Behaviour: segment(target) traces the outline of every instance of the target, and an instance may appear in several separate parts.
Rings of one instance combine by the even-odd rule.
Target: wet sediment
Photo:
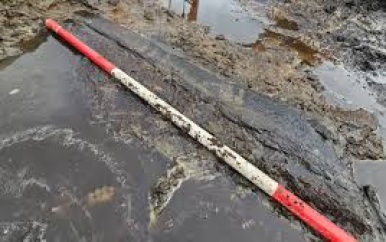
[[[350,170],[351,158],[362,159],[378,159],[383,157],[382,145],[375,133],[377,125],[373,116],[363,110],[349,111],[330,106],[324,99],[319,81],[310,71],[302,72],[305,62],[311,62],[320,55],[318,51],[320,44],[304,40],[304,36],[290,31],[300,31],[306,27],[300,20],[276,11],[277,26],[286,29],[285,31],[272,27],[272,34],[266,34],[260,44],[265,51],[251,52],[249,48],[232,44],[222,36],[211,37],[200,27],[189,24],[182,24],[178,16],[163,10],[144,16],[140,5],[129,1],[105,2],[97,6],[90,1],[75,4],[70,1],[45,7],[47,13],[22,14],[18,21],[18,8],[31,9],[21,1],[13,1],[15,5],[4,5],[13,15],[1,16],[3,21],[15,22],[3,31],[8,37],[15,32],[17,37],[1,46],[19,47],[25,37],[37,36],[36,30],[43,29],[41,17],[50,16],[68,18],[68,9],[76,9],[91,11],[104,11],[110,19],[151,36],[158,41],[152,41],[100,19],[94,19],[85,21],[93,30],[83,27],[81,22],[76,22],[71,29],[129,73],[222,140],[318,209],[330,216],[342,226],[367,241],[384,241],[383,225],[369,201],[368,196],[355,184]],[[161,217],[164,209],[183,182],[190,179],[209,181],[220,175],[228,174],[236,184],[245,184],[246,190],[251,190],[250,186],[225,166],[218,165],[215,157],[184,135],[148,107],[132,96],[117,83],[112,83],[87,61],[83,61],[75,70],[76,76],[85,83],[84,98],[91,107],[92,123],[100,125],[122,143],[137,137],[169,159],[169,170],[178,172],[165,172],[162,178],[152,176],[153,186],[150,202],[151,213],[155,221]],[[377,61],[366,66],[381,67],[382,49],[369,45],[353,50],[358,51],[370,49]],[[29,26],[20,20],[33,20],[31,36],[22,31],[13,31],[12,26]],[[221,79],[189,62],[197,62],[222,75]],[[377,30],[362,24],[367,17],[360,18],[355,25],[367,32]],[[382,2],[362,6],[368,11],[381,10]],[[324,18],[337,9],[345,9],[337,3],[338,7],[325,8],[321,14]],[[142,219],[139,238],[145,238],[147,219]],[[170,45],[184,51],[184,55],[165,46]],[[278,209],[278,213],[292,220],[286,212]],[[372,85],[382,93],[381,85]],[[289,9],[294,10],[299,5],[291,5]],[[83,196],[94,189],[83,191]],[[312,1],[308,6],[311,11],[313,7]],[[269,203],[270,210],[276,205]],[[271,97],[279,101],[273,101],[266,96]],[[262,200],[269,202],[263,195]],[[130,114],[126,113],[130,106]],[[93,31],[101,33],[103,37]],[[125,48],[118,47],[117,43]]]
[[[378,104],[383,105],[382,101],[385,92],[383,84],[385,79],[385,53],[386,45],[384,41],[386,32],[384,26],[386,19],[384,1],[343,1],[339,2],[315,0],[294,4],[283,3],[279,1],[279,6],[290,16],[297,19],[297,21],[301,27],[297,32],[309,37],[314,40],[320,42],[320,47],[329,49],[334,57],[336,62],[344,67],[357,73],[355,78],[351,81],[358,82],[354,79],[362,79],[360,82],[364,89],[367,89],[371,96],[375,96],[378,100]]]
[[[317,53],[321,46],[315,39],[311,39],[299,29],[300,33],[296,33],[293,27],[287,27],[287,31],[269,27],[270,31],[262,35],[255,45],[259,46],[265,51],[251,52],[249,48],[233,44],[224,38],[213,39],[203,28],[191,23],[183,23],[180,17],[164,9],[156,8],[152,19],[144,18],[143,5],[129,1],[103,1],[98,5],[93,4],[92,1],[82,1],[80,5],[75,4],[69,12],[72,1],[57,5],[55,0],[53,5],[46,6],[45,11],[40,10],[34,15],[28,15],[22,18],[34,24],[26,25],[22,23],[15,25],[28,29],[34,28],[43,29],[43,18],[53,16],[59,20],[72,17],[72,13],[81,11],[96,12],[102,12],[110,19],[120,24],[161,40],[166,43],[182,50],[188,55],[212,70],[222,75],[232,78],[258,92],[288,103],[311,114],[320,127],[328,125],[323,128],[327,133],[336,133],[334,141],[341,156],[347,156],[357,159],[382,159],[384,155],[381,140],[376,136],[377,124],[375,119],[363,112],[347,111],[335,107],[326,102],[322,93],[323,88],[318,79],[310,70],[303,71],[303,63],[311,63],[318,62],[320,57],[325,56],[323,52]],[[272,18],[280,21],[279,25],[286,21],[293,24],[297,20],[300,29],[302,22],[277,8],[272,14]],[[4,36],[16,35],[18,38],[8,38],[13,41],[1,46],[20,46],[20,38],[27,38],[26,34],[11,28],[5,28]],[[11,1],[13,4],[4,4],[3,8],[17,12],[20,10],[27,11],[31,5],[26,5],[24,1]],[[8,22],[12,23],[15,19],[3,16],[4,26],[8,26]],[[247,7],[252,9],[248,12],[254,13],[254,5],[242,2]],[[358,123],[357,120],[365,119],[368,121]],[[267,2],[260,6],[268,8]],[[263,22],[264,18],[259,16],[258,20]],[[361,147],[360,153],[354,151]]]
[[[354,181],[352,176],[348,170],[346,161],[337,156],[331,142],[326,141],[308,122],[306,117],[283,103],[273,101],[250,90],[228,81],[221,80],[196,66],[191,64],[183,57],[169,53],[152,42],[141,39],[138,35],[131,33],[126,34],[124,30],[115,31],[114,26],[105,21],[96,19],[92,21],[88,21],[88,25],[138,54],[143,58],[150,60],[160,70],[160,74],[173,77],[157,84],[156,92],[183,112],[244,156],[305,199],[323,211],[328,211],[329,215],[335,217],[338,222],[354,233],[362,235],[364,239],[376,238],[383,235],[377,232],[382,225],[377,219],[376,211],[364,209],[369,203],[366,197]],[[138,71],[133,72],[127,67],[122,68],[151,88],[153,84],[144,79]],[[152,132],[148,132],[149,140],[156,139]],[[362,218],[368,218],[374,222],[369,223]]]
[[[267,199],[262,195],[238,188],[229,176],[224,176],[224,166],[219,165],[213,155],[182,133],[127,90],[110,78],[97,67],[53,37],[49,37],[35,52],[21,57],[3,70],[1,78],[2,118],[0,124],[6,131],[1,134],[0,157],[7,162],[1,163],[1,218],[0,223],[2,230],[1,239],[48,240],[54,239],[59,241],[78,240],[118,240],[144,241],[154,239],[161,241],[180,240],[186,236],[185,231],[196,231],[189,236],[206,240],[221,238],[225,241],[232,241],[234,234],[246,241],[254,241],[257,234],[266,240],[272,238],[278,242],[285,238],[290,241],[301,241],[303,235],[260,203],[255,203],[258,198]],[[66,26],[82,39],[118,63],[126,63],[127,71],[150,84],[159,84],[151,87],[160,92],[164,78],[154,67],[136,54],[121,48],[114,43],[76,22]],[[188,187],[182,182],[189,178],[191,182]],[[45,66],[44,74],[36,65]],[[21,89],[18,93],[11,92],[15,88]],[[231,228],[219,233],[215,232],[225,228]],[[182,171],[172,167],[182,167]],[[178,213],[171,216],[170,211]]]

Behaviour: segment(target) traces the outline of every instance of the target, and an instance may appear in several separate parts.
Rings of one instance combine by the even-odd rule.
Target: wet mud
[[[136,30],[141,33],[183,50],[187,54],[211,70],[227,77],[231,77],[241,83],[258,92],[288,103],[315,116],[316,121],[322,119],[319,123],[328,124],[326,129],[338,131],[337,147],[342,154],[352,156],[356,159],[373,159],[383,158],[384,153],[382,147],[381,141],[374,134],[378,128],[374,121],[367,124],[356,125],[356,140],[369,151],[368,154],[358,157],[356,153],[350,153],[352,144],[350,136],[341,126],[346,126],[353,118],[361,119],[362,112],[351,112],[347,113],[342,109],[333,107],[325,100],[320,80],[312,74],[312,70],[304,70],[304,64],[310,63],[314,64],[319,63],[320,58],[330,55],[321,46],[320,42],[300,32],[303,23],[289,13],[275,6],[275,2],[269,1],[259,1],[255,2],[247,1],[238,2],[234,1],[223,1],[210,6],[209,1],[192,2],[193,8],[187,3],[186,10],[190,15],[197,14],[196,21],[184,22],[179,15],[169,10],[166,2],[145,1],[140,4],[128,0],[126,1],[101,1],[99,5],[92,1],[83,1],[71,8],[71,13],[67,9],[72,2],[61,4],[53,2],[51,7],[47,7],[45,12],[25,17],[26,21],[32,21],[34,25],[42,27],[42,18],[53,16],[59,20],[72,17],[72,13],[82,12],[102,12],[106,17],[123,26]],[[251,42],[240,45],[231,43],[223,31],[228,29],[238,31],[244,20],[255,22],[256,27],[252,26],[236,36],[241,37],[253,29],[259,29],[260,34],[254,37]],[[210,21],[205,24],[222,30],[216,33],[217,37],[207,31],[205,27],[198,26],[195,22],[203,21],[211,15],[217,21]],[[11,1],[13,4],[4,4],[3,8],[15,10],[31,8],[22,1]],[[9,28],[4,32],[6,36],[13,34],[22,38],[27,34]],[[217,14],[221,8],[227,9],[220,15],[204,14],[208,9]],[[5,23],[12,22],[12,18],[3,16]],[[263,50],[255,52],[250,50],[254,46]],[[183,1],[170,1],[171,5],[179,4]],[[224,24],[220,19],[228,19],[230,24]],[[20,43],[17,38],[11,38],[14,44]],[[145,9],[149,2],[154,7]],[[228,28],[231,24],[236,27]],[[197,13],[194,9],[196,3]],[[267,28],[268,32],[263,31]]]
[[[365,74],[349,70],[343,66],[336,66],[330,62],[327,62],[315,68],[314,72],[321,80],[325,87],[324,94],[329,101],[347,109],[353,110],[362,108],[371,112],[376,117],[379,128],[378,133],[382,138],[384,143],[386,139],[386,131],[385,127],[386,123],[385,114],[385,107],[381,100],[382,93],[377,87],[378,85],[382,86],[382,84],[372,83],[370,86],[366,81]]]
[[[16,0],[0,3],[2,26],[0,91],[1,97],[1,143],[0,158],[9,162],[0,166],[2,186],[0,202],[8,213],[0,223],[4,240],[18,239],[99,240],[168,241],[185,239],[234,241],[235,234],[244,241],[254,241],[257,235],[265,241],[319,241],[318,237],[236,174],[141,101],[86,60],[54,38],[48,37],[42,25],[44,17],[53,17],[59,20],[72,19],[66,26],[128,73],[241,154],[340,225],[365,241],[385,241],[385,233],[381,202],[373,198],[379,195],[366,184],[355,182],[352,169],[353,160],[375,160],[385,158],[382,144],[384,107],[383,24],[383,2],[352,1],[345,3],[322,1],[219,1],[211,5],[209,1],[130,1],[46,1],[35,5]],[[78,15],[101,13],[113,23],[100,18],[83,18]],[[339,62],[354,76],[340,74]],[[17,58],[23,52],[33,52]]]
[[[87,9],[81,1],[59,1],[53,0],[39,1],[35,0],[31,1],[18,0],[0,1],[0,30],[1,34],[0,57],[0,61],[12,57],[16,57],[29,50],[33,50],[37,43],[41,42],[37,38],[45,32],[43,26],[44,18],[52,16],[60,20],[64,20],[71,17],[73,13]]]
[[[24,55],[3,69],[0,81],[2,102],[1,107],[1,138],[0,155],[2,162],[0,167],[1,241],[66,241],[73,240],[96,241],[143,241],[154,240],[159,241],[182,240],[186,238],[186,230],[190,231],[189,238],[194,239],[233,241],[231,235],[238,234],[246,241],[254,241],[257,233],[264,238],[273,238],[277,241],[303,241],[304,235],[270,210],[270,206],[263,206],[258,199],[267,199],[261,194],[254,194],[247,188],[245,192],[235,184],[230,177],[224,175],[223,166],[219,166],[214,156],[175,128],[166,120],[88,61],[53,37],[49,37],[35,52]],[[167,90],[175,90],[154,67],[136,54],[121,48],[112,41],[77,23],[69,28],[89,44],[100,49],[106,56],[120,63],[129,63],[125,70],[159,89],[163,86]],[[173,196],[177,191],[186,193],[176,201],[184,207],[172,205]],[[182,164],[184,176],[176,175],[172,172],[176,164]],[[169,191],[162,181],[173,184],[180,183],[180,187]],[[189,178],[194,184],[185,189],[181,183]],[[223,198],[216,195],[220,187],[224,192]],[[166,213],[171,205],[176,214]],[[194,196],[193,192],[202,191],[202,196]],[[227,232],[221,228],[233,228]],[[42,70],[35,66],[46,66]],[[201,211],[198,218],[195,211]],[[19,88],[17,93],[11,91]]]
[[[147,202],[147,191],[151,186],[151,174],[163,174],[162,167],[166,167],[167,160],[151,150],[147,150],[139,140],[128,141],[124,144],[117,142],[113,136],[107,134],[105,129],[92,124],[89,108],[83,96],[85,87],[74,74],[73,69],[82,62],[79,56],[50,36],[37,50],[16,60],[2,71],[0,79],[1,87],[1,128],[0,155],[2,163],[0,167],[1,241],[70,241],[74,240],[97,241],[125,241],[132,236],[140,241],[145,237],[143,228],[136,228],[134,221],[147,224],[147,209],[142,210],[142,214],[131,209]],[[11,95],[10,92],[16,88],[20,91]],[[150,169],[146,162],[153,164]],[[143,178],[138,181],[135,177]]]
[[[308,66],[317,65],[324,60],[334,59],[328,49],[321,49],[321,43],[312,39],[301,33],[294,33],[289,26],[285,29],[267,25],[268,31],[260,35],[257,41],[250,44],[236,45],[226,39],[220,38],[214,39],[209,37],[203,29],[196,26],[184,24],[180,27],[165,31],[166,38],[159,37],[157,33],[153,35],[169,44],[178,48],[207,68],[214,70],[222,75],[233,79],[253,90],[271,97],[288,103],[314,116],[317,122],[327,125],[326,129],[332,130],[337,133],[336,143],[340,153],[359,159],[378,159],[384,156],[381,139],[376,138],[377,123],[375,117],[373,122],[370,115],[363,116],[364,112],[346,111],[342,107],[331,105],[325,98],[322,85],[319,78],[312,73],[313,69]],[[354,119],[358,120],[364,118],[370,121],[356,126],[356,133],[361,135],[356,138],[361,146],[365,146],[369,153],[358,156],[358,153],[351,153],[351,146],[357,146],[350,137],[353,133],[345,132],[344,127]],[[179,24],[179,17],[171,17],[167,20],[173,24]],[[284,19],[283,14],[273,13],[273,15]],[[288,22],[294,21],[288,16]],[[258,51],[251,51],[251,48]]]
[[[189,4],[188,2],[176,0],[168,1],[170,0],[164,0],[161,6],[181,16],[190,22],[195,22],[203,26],[207,26],[210,34],[218,38],[218,39],[225,38],[241,44],[246,44],[254,42],[264,31],[264,21],[268,21],[268,19],[262,16],[258,19],[257,15],[252,19],[247,9],[240,5],[238,1],[231,0],[221,1],[196,0]],[[267,7],[263,4],[260,4],[262,8]],[[259,13],[264,13],[263,9]]]
[[[341,90],[336,89],[336,85],[324,81],[332,75],[340,82],[339,86],[345,83],[348,87],[351,98],[346,96],[337,99],[348,98],[348,102],[356,103],[357,107],[363,108],[374,114],[377,118],[381,129],[384,122],[383,114],[378,111],[384,109],[384,104],[382,101],[385,93],[383,84],[386,79],[385,72],[385,42],[383,41],[385,34],[384,24],[386,19],[384,1],[348,1],[344,2],[322,1],[315,1],[297,3],[280,3],[279,6],[290,16],[296,19],[300,27],[297,32],[302,34],[318,42],[321,48],[327,48],[334,57],[334,67],[330,68],[329,74],[318,77],[335,96],[341,95]],[[346,78],[342,78],[342,68],[346,73],[350,73],[350,81]],[[340,104],[346,100],[337,100],[334,104],[348,107]],[[365,102],[368,104],[357,105],[359,102]],[[373,107],[369,107],[369,102],[373,103]],[[318,69],[323,69],[330,62]],[[385,132],[381,130],[381,136]],[[361,94],[353,95],[354,92]]]
[[[354,163],[354,173],[357,180],[359,184],[363,186],[366,194],[372,202],[375,209],[379,211],[380,220],[386,221],[385,207],[386,209],[386,190],[383,182],[385,171],[386,166],[384,161],[359,161]]]
[[[85,22],[98,32],[110,37],[120,45],[132,50],[158,67],[161,76],[166,74],[169,78],[163,78],[164,82],[159,82],[154,89],[159,95],[174,105],[186,115],[217,136],[221,140],[235,149],[258,166],[277,179],[281,181],[306,200],[311,202],[324,211],[331,211],[331,216],[336,216],[338,222],[345,225],[349,230],[362,235],[364,239],[380,239],[376,226],[383,226],[377,222],[371,225],[361,219],[373,217],[372,221],[377,221],[376,213],[370,209],[366,211],[362,210],[369,202],[360,189],[355,183],[351,174],[347,170],[347,161],[338,157],[331,142],[327,141],[314,129],[305,116],[283,103],[273,101],[237,84],[233,81],[219,79],[214,75],[190,62],[182,53],[176,53],[173,49],[148,41],[133,33],[122,30],[118,31],[109,23],[99,19]],[[141,71],[133,71],[125,64],[124,69],[150,88],[156,84],[151,82],[154,78],[142,78],[143,73],[150,74],[147,67]],[[154,130],[143,134],[153,144],[157,137]],[[239,182],[237,176],[220,166],[227,173]],[[373,232],[367,234],[366,230],[375,225]],[[178,150],[181,145],[173,144],[173,148]],[[122,63],[122,60],[116,59],[115,63]],[[102,51],[107,47],[99,46]],[[118,132],[122,132],[122,125]],[[325,195],[319,196],[322,191]],[[346,224],[349,220],[352,225]],[[166,184],[161,182],[161,187]],[[314,195],[312,191],[318,191]],[[197,167],[203,166],[198,163]],[[357,207],[352,207],[361,204]]]

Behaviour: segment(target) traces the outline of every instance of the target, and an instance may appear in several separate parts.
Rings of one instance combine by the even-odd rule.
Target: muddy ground
[[[213,36],[208,29],[186,20],[157,1],[112,0],[108,1],[87,0],[79,1],[56,0],[37,1],[9,0],[0,2],[1,59],[8,64],[24,52],[34,49],[44,32],[43,19],[49,17],[62,21],[78,18],[87,14],[101,14],[115,23],[140,33],[152,39],[183,52],[190,61],[208,69],[244,90],[263,95],[260,101],[266,105],[263,109],[253,108],[259,114],[272,121],[266,110],[275,108],[266,97],[279,101],[298,111],[278,113],[277,121],[280,125],[265,126],[257,117],[247,117],[216,106],[212,107],[201,100],[208,100],[185,87],[177,91],[178,95],[170,100],[181,109],[194,106],[187,113],[203,117],[203,125],[221,138],[221,131],[226,130],[231,135],[230,144],[269,173],[321,209],[326,211],[347,229],[369,241],[378,236],[383,236],[384,232],[373,232],[383,226],[373,209],[364,209],[368,203],[366,196],[355,184],[352,178],[351,164],[353,160],[376,160],[385,158],[381,138],[377,133],[378,125],[376,118],[365,110],[346,110],[329,103],[323,95],[324,88],[317,76],[313,75],[312,68],[326,60],[346,65],[365,73],[368,81],[377,92],[377,98],[382,101],[385,95],[383,84],[375,81],[385,68],[385,30],[383,26],[385,4],[380,1],[299,1],[265,1],[268,10],[267,14],[272,23],[255,43],[235,43],[221,35]],[[115,87],[100,89],[101,100],[93,99],[98,107],[94,109],[96,122],[105,122],[104,115],[116,115],[113,121],[107,122],[107,127],[122,136],[129,134],[149,143],[167,157],[171,157],[176,163],[159,181],[153,190],[152,205],[156,217],[170,197],[171,191],[190,176],[211,176],[198,168],[200,164],[186,168],[186,161],[201,155],[194,152],[195,146],[191,144],[187,150],[178,148],[183,141],[175,138],[175,131],[161,121],[152,120],[164,129],[146,130],[146,124],[139,124],[144,114],[137,110],[136,121],[137,128],[122,122],[122,111],[106,93]],[[178,78],[156,73],[147,77],[170,80],[166,87],[154,86],[160,93],[170,85],[178,90]],[[306,142],[311,140],[310,144],[319,145],[323,155],[314,155]],[[303,189],[316,181],[317,191],[322,191],[324,199],[320,200],[320,193]],[[138,64],[137,70],[128,70],[140,78],[145,78],[139,73],[148,67]],[[241,5],[255,13],[253,1],[241,1]],[[294,160],[308,168],[296,168],[292,165],[285,165],[289,160]],[[287,136],[285,129],[297,130],[298,127],[301,132]],[[189,104],[176,102],[178,96],[189,100]],[[236,108],[241,99],[237,97],[231,101]],[[332,164],[336,165],[325,172],[319,171]],[[300,146],[288,146],[288,139]],[[282,121],[294,122],[295,128]],[[267,137],[266,130],[271,130],[272,137]],[[156,137],[167,134],[167,140]],[[169,89],[164,95],[177,92]],[[182,155],[178,152],[186,152],[193,155]],[[274,161],[270,165],[260,161]],[[221,125],[212,122],[218,118]],[[302,137],[303,128],[308,131]],[[279,127],[287,127],[282,130],[275,130]],[[114,110],[114,114],[109,114],[108,110]],[[256,148],[259,152],[249,153]],[[230,176],[234,176],[233,172],[227,171]],[[102,100],[108,104],[100,104]],[[97,26],[91,27],[98,31]],[[296,185],[300,180],[302,185]]]
[[[214,39],[209,36],[204,28],[182,21],[180,17],[171,12],[160,7],[154,7],[150,9],[143,9],[148,4],[135,1],[46,1],[29,2],[21,1],[2,1],[0,8],[4,10],[1,17],[2,47],[2,59],[11,56],[17,56],[29,48],[40,31],[44,31],[42,19],[46,17],[53,17],[59,20],[70,19],[74,13],[95,12],[103,12],[106,16],[120,24],[142,32],[150,36],[161,39],[187,53],[197,61],[227,77],[232,77],[251,89],[291,104],[300,109],[310,113],[317,128],[329,139],[333,140],[342,156],[358,159],[380,159],[384,157],[381,141],[374,132],[377,128],[376,120],[366,112],[360,111],[347,111],[334,107],[325,101],[321,93],[323,87],[315,76],[303,68],[304,59],[293,49],[285,45],[278,45],[271,41],[269,35],[262,40],[265,50],[257,53],[245,47],[231,43],[221,38]],[[296,32],[296,38],[304,41],[306,55],[313,54],[313,49],[322,56],[325,51],[318,40],[300,32]],[[304,6],[300,3],[295,5],[291,4],[284,5],[296,14],[295,9],[302,7],[309,9],[310,15],[314,6],[309,3]],[[281,18],[294,20],[275,8],[272,14]],[[272,36],[287,36],[295,38],[293,33],[276,33]],[[320,16],[322,23],[330,17],[326,14]],[[320,28],[318,21],[316,27],[310,25],[309,29],[325,29],[326,27]],[[309,61],[318,61],[318,56],[315,54]],[[335,23],[326,23],[328,27]],[[381,89],[378,84],[377,90]],[[301,23],[309,21],[298,21]],[[349,50],[354,51],[355,47]]]

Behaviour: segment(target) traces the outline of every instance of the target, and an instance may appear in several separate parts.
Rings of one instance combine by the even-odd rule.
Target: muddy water
[[[188,21],[197,23],[210,28],[210,33],[214,36],[220,35],[233,42],[249,47],[258,52],[264,52],[267,47],[276,46],[280,46],[291,50],[297,53],[300,59],[306,64],[311,65],[315,65],[319,63],[322,55],[317,51],[302,41],[295,38],[271,31],[265,29],[270,26],[274,26],[280,29],[295,31],[299,29],[298,24],[292,20],[275,16],[271,20],[268,16],[270,1],[262,1],[262,0],[250,2],[244,6],[240,1],[232,0],[221,0],[217,1],[205,0],[195,0],[190,2],[181,0],[163,0],[163,7],[167,8],[183,17]]]
[[[326,62],[316,68],[314,72],[319,78],[322,83],[326,88],[324,93],[326,97],[330,102],[347,109],[355,109],[362,108],[372,113],[377,117],[379,124],[379,132],[382,137],[385,145],[386,143],[386,107],[377,101],[377,95],[369,86],[366,80],[369,75],[365,73],[361,73],[348,70],[343,66],[337,66],[330,62]],[[386,81],[386,78],[379,78],[378,82]]]
[[[256,51],[261,52],[266,50],[266,45],[271,46],[280,46],[293,51],[297,53],[299,58],[301,59],[304,64],[311,65],[315,65],[319,63],[322,57],[321,53],[315,49],[314,49],[302,41],[292,37],[287,36],[268,30],[259,36],[259,39],[251,47]],[[278,22],[278,26],[285,27],[283,23]]]
[[[243,8],[238,0],[218,0],[214,1],[210,0],[194,0],[190,2],[183,0],[163,0],[163,6],[177,13],[191,22],[196,22],[201,25],[210,27],[210,30],[213,35],[221,35],[230,40],[239,43],[254,43],[261,33],[263,33],[265,24],[269,22],[265,15],[266,1],[258,1],[255,3],[257,6],[253,16],[244,8]]]
[[[97,68],[54,38],[49,38],[33,52],[24,55],[1,70],[0,83],[0,240],[15,241],[116,241],[236,241],[283,241],[295,242],[304,240],[302,234],[287,221],[279,218],[261,203],[261,194],[239,192],[231,177],[222,176],[211,180],[189,180],[183,183],[165,208],[154,227],[149,228],[149,194],[157,179],[164,174],[172,161],[133,135],[123,140],[117,137],[106,124],[117,115],[112,112],[100,117],[97,108],[104,108],[90,101],[104,100],[100,90],[106,90],[127,115],[126,120],[135,119],[134,111],[141,110],[149,115],[155,115],[145,104],[117,85],[112,85],[108,77]],[[143,60],[126,53],[116,45],[109,42],[107,56],[112,57],[122,55],[129,58],[119,63],[130,63],[130,68],[140,70]],[[96,45],[107,46],[108,40],[96,35],[89,36],[89,30],[82,30],[82,38]],[[135,129],[123,119],[117,122],[127,130]]]
[[[150,186],[146,179],[139,184],[132,178],[144,173],[142,165],[157,157],[147,156],[149,151],[141,150],[142,143],[134,140],[128,145],[119,144],[101,128],[90,125],[90,113],[85,101],[81,95],[84,90],[84,84],[74,74],[73,69],[83,60],[51,36],[47,41],[31,54],[24,55],[2,70],[0,78],[1,117],[0,166],[0,237],[2,241],[71,241],[120,241],[134,233],[127,223],[137,215],[128,213],[134,203],[147,203],[146,187]],[[129,185],[137,187],[138,191],[129,191]],[[160,166],[165,165],[161,158],[157,158]],[[136,219],[146,218],[143,215]]]
[[[44,42],[47,36],[46,37],[46,33],[41,32],[41,33],[36,36],[36,37],[31,39],[31,40],[24,42],[18,45],[18,47],[22,52],[23,53],[33,52],[40,44]],[[0,61],[0,71],[9,65],[14,61],[17,60],[20,55],[16,55],[18,56],[12,56],[4,59]]]
[[[386,161],[360,161],[354,163],[354,170],[356,178],[359,184],[365,187],[370,185],[376,193],[377,198],[380,204],[380,210],[382,210],[384,217],[386,214],[386,187],[385,183],[386,165]]]
[[[342,66],[337,66],[332,63],[326,62],[315,69],[315,72],[319,77],[326,89],[324,93],[326,97],[330,102],[346,109],[355,109],[362,108],[374,114],[378,120],[379,129],[378,131],[383,140],[384,147],[386,144],[386,107],[378,102],[376,93],[371,89],[366,80],[370,79],[370,74],[368,73],[357,72],[348,70]],[[385,183],[386,165],[386,161],[358,161],[354,163],[354,170],[356,179],[361,186],[372,186],[378,197],[380,204],[380,214],[386,214],[386,188]],[[372,78],[371,80],[381,83],[385,82],[386,78],[377,75],[377,78]]]

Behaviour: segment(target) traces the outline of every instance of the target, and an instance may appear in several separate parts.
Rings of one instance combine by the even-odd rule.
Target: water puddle
[[[386,186],[385,182],[386,166],[386,161],[359,161],[354,163],[354,171],[355,177],[359,185],[364,187],[368,186],[372,186],[375,190],[380,203],[380,208],[386,215]]]
[[[159,219],[160,223],[155,225],[154,231],[157,235],[157,241],[161,242],[172,241],[178,241],[176,231],[171,230],[167,227],[179,227],[178,232],[182,234],[191,241],[258,241],[283,242],[296,242],[305,241],[296,230],[289,225],[266,212],[260,198],[252,193],[242,195],[234,194],[229,188],[229,180],[222,178],[218,178],[208,182],[199,182],[192,180],[184,182],[173,198],[169,207],[166,207]],[[230,234],[225,231],[232,231]],[[182,214],[180,211],[186,211]],[[281,230],[277,230],[278,226]]]
[[[248,44],[256,41],[259,37],[259,35],[265,32],[264,28],[267,24],[269,22],[266,16],[267,5],[266,1],[258,1],[254,3],[256,6],[253,15],[244,8],[238,0],[194,0],[190,1],[180,0],[164,0],[162,5],[185,18],[191,22],[196,22],[201,25],[210,27],[210,32],[214,35],[222,35],[231,41]]]
[[[304,64],[311,65],[315,65],[321,62],[322,54],[318,51],[313,48],[302,41],[298,39],[268,30],[260,36],[260,38],[251,46],[254,50],[259,52],[264,51],[270,46],[279,46],[287,48],[296,52]]]
[[[167,8],[176,13],[190,22],[196,22],[201,25],[210,27],[210,32],[213,36],[222,35],[227,39],[233,42],[241,44],[246,47],[251,47],[254,51],[261,52],[265,51],[270,47],[276,47],[278,46],[287,48],[296,52],[304,64],[313,65],[319,64],[322,57],[321,53],[302,41],[295,38],[271,31],[265,29],[269,26],[274,26],[284,30],[297,31],[299,27],[297,22],[289,18],[279,11],[273,11],[272,16],[268,17],[269,7],[269,1],[256,1],[250,2],[244,7],[240,1],[234,0],[219,0],[215,1],[207,0],[192,0],[191,2],[183,0],[163,0],[163,7]]]
[[[130,231],[126,223],[126,212],[129,207],[127,181],[133,176],[142,172],[141,162],[150,158],[138,157],[149,152],[142,152],[130,145],[122,145],[112,141],[112,137],[107,137],[104,129],[89,124],[90,117],[89,108],[81,95],[87,91],[86,83],[74,71],[79,66],[85,66],[81,58],[53,37],[47,37],[44,44],[31,43],[31,52],[17,58],[0,72],[0,161],[0,241],[53,241],[121,241],[124,236],[126,240]],[[44,234],[38,236],[31,228],[24,232],[24,225],[18,222],[29,221],[36,223],[43,221],[49,224]],[[142,194],[135,192],[130,193],[134,202],[146,204],[146,190]],[[16,232],[2,239],[9,229],[1,224],[9,224]],[[143,178],[140,184],[134,185],[138,188],[145,183]],[[106,140],[110,140],[109,144],[104,147]],[[124,165],[131,166],[125,170]]]
[[[357,109],[362,108],[372,113],[377,117],[379,124],[379,131],[385,145],[386,143],[386,107],[378,103],[376,94],[369,86],[366,80],[366,73],[359,73],[348,70],[342,66],[337,66],[330,62],[326,62],[315,68],[314,72],[319,78],[326,89],[324,93],[327,100],[343,108],[352,109]]]
[[[22,43],[18,46],[22,52],[22,54],[21,55],[11,56],[4,59],[0,61],[0,71],[2,70],[11,64],[17,59],[24,53],[27,53],[32,52],[37,49],[40,45],[41,44],[46,41],[47,35],[46,33],[42,31],[42,32],[37,35],[36,37]]]
[[[368,81],[370,74],[364,73],[360,73],[348,70],[342,66],[337,66],[330,62],[326,62],[316,68],[314,72],[319,78],[326,89],[324,94],[328,101],[346,109],[355,109],[362,108],[374,114],[378,120],[379,126],[379,134],[383,140],[384,148],[386,144],[386,107],[380,104],[377,100],[377,93],[369,86]],[[380,203],[379,212],[386,214],[386,187],[384,182],[384,178],[386,173],[386,162],[382,161],[358,161],[353,163],[355,178],[360,186],[366,187],[370,186],[375,188],[376,196]],[[386,80],[383,75],[379,75],[370,79],[373,83],[385,84]],[[369,193],[368,189],[365,189],[365,192]]]

